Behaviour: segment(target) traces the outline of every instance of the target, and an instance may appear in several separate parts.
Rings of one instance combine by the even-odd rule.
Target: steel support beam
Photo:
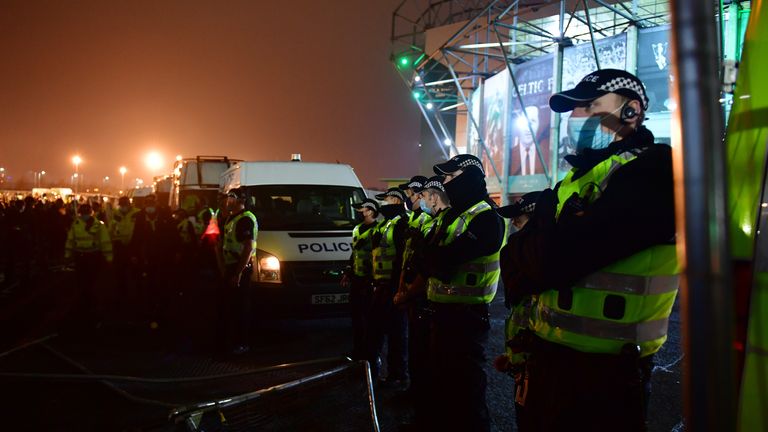
[[[726,207],[724,164],[723,118],[718,100],[720,96],[714,3],[703,4],[697,0],[672,0],[672,73],[675,78],[671,95],[679,105],[673,116],[672,136],[674,151],[677,215],[678,249],[685,270],[681,293],[681,308],[684,358],[683,363],[683,397],[686,429],[694,432],[736,430],[736,406],[734,356],[732,345],[733,331],[733,305]]]

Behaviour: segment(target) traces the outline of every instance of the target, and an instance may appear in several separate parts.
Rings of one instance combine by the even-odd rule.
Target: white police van
[[[252,279],[255,306],[279,314],[335,315],[348,310],[348,292],[340,286],[342,271],[348,264],[351,251],[352,230],[358,222],[352,205],[365,199],[364,189],[351,167],[344,164],[297,162],[244,162],[236,163],[221,175],[221,192],[226,193],[231,190],[240,188],[246,192],[246,208],[256,215],[259,227],[257,250]]]

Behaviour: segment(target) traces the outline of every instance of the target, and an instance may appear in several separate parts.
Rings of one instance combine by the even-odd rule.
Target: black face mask
[[[388,204],[380,207],[380,212],[386,219],[390,219],[404,212],[404,206],[401,204]]]
[[[486,184],[484,178],[478,173],[467,171],[456,177],[444,185],[445,191],[449,198],[451,206],[459,210],[463,210],[483,199],[487,196]]]

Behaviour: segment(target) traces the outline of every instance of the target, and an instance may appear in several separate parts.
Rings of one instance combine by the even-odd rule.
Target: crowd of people
[[[257,229],[254,218],[243,234],[243,223],[229,222],[245,213],[242,196],[233,191],[233,197],[222,197],[221,212],[198,200],[173,211],[165,204],[159,204],[153,194],[141,200],[141,207],[136,207],[128,197],[122,196],[114,204],[108,200],[69,197],[67,203],[61,198],[50,199],[46,196],[17,198],[0,201],[0,243],[2,251],[3,272],[2,289],[5,294],[30,292],[35,276],[52,272],[71,272],[75,295],[70,310],[64,312],[64,325],[76,327],[98,327],[111,320],[154,329],[171,320],[170,304],[184,289],[200,285],[195,283],[202,275],[223,288],[216,289],[218,325],[221,331],[221,350],[242,352],[247,351],[247,318],[240,312],[238,299],[244,296],[246,292],[223,287],[235,284],[231,279],[247,272],[251,268],[250,259],[254,245],[246,252],[248,261],[237,267],[239,244],[255,242]]]
[[[571,131],[583,144],[578,152],[566,158],[573,169],[552,189],[527,193],[508,206],[498,207],[488,194],[481,159],[463,153],[433,167],[435,177],[414,176],[408,182],[375,197],[385,204],[367,198],[356,206],[363,221],[353,230],[353,251],[343,285],[349,287],[353,321],[353,358],[367,361],[381,386],[392,386],[410,394],[415,414],[414,423],[403,425],[403,430],[491,430],[486,398],[485,345],[490,327],[489,304],[502,286],[506,306],[511,310],[506,323],[506,343],[494,363],[497,370],[515,378],[514,403],[518,428],[522,431],[588,430],[593,431],[645,431],[653,356],[666,340],[668,320],[678,288],[671,151],[668,145],[655,144],[653,135],[642,123],[649,103],[642,82],[626,71],[606,69],[590,73],[573,89],[552,95],[549,106],[556,112],[573,111]],[[387,342],[386,377],[381,368],[384,338]]]

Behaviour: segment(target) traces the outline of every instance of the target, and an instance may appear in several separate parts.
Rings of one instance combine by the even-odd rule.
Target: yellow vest
[[[65,249],[65,258],[71,258],[74,253],[84,253],[101,252],[107,261],[111,263],[113,256],[112,249],[112,245],[108,231],[104,223],[92,217],[90,228],[82,219],[78,218],[74,222],[68,233]]]
[[[245,217],[250,218],[254,224],[253,231],[252,250],[251,259],[255,256],[256,250],[258,231],[258,225],[256,217],[249,211],[243,211],[228,221],[224,229],[223,252],[225,266],[226,265],[236,264],[239,260],[244,247],[242,243],[237,241],[235,233],[236,226],[239,220]]]
[[[429,300],[438,303],[462,303],[471,304],[490,303],[495,295],[500,274],[499,259],[500,246],[493,254],[476,258],[460,265],[455,274],[447,284],[434,277],[429,277],[427,295]],[[472,220],[480,213],[493,210],[487,202],[481,201],[463,212],[460,216],[453,221],[446,231],[447,237],[440,242],[440,246],[448,245],[464,233]]]
[[[119,242],[124,245],[130,244],[133,234],[135,226],[136,216],[140,210],[134,207],[130,207],[128,212],[124,214],[118,210],[113,212],[109,228],[109,233],[111,237],[112,241]]]
[[[680,271],[674,245],[660,245],[648,248],[629,257],[618,261],[586,277],[572,288],[572,299],[562,298],[557,290],[546,291],[539,295],[532,321],[532,329],[540,338],[584,352],[618,354],[626,343],[630,343],[640,347],[642,356],[653,354],[662,346],[667,337],[668,320],[679,286],[678,275]],[[575,193],[589,204],[598,198],[615,170],[635,158],[634,154],[626,153],[620,156],[613,156],[597,165],[580,178],[573,180],[574,169],[565,177],[558,190],[558,217],[565,201]],[[619,232],[616,241],[621,241]]]

